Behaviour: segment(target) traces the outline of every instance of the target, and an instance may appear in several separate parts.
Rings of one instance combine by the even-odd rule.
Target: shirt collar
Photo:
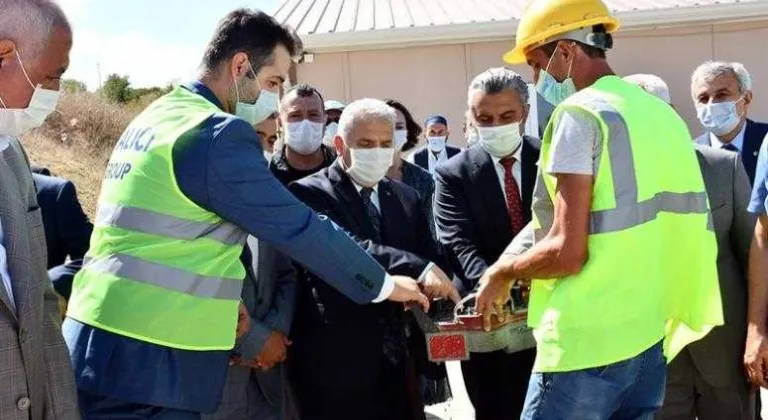
[[[513,155],[514,160],[515,158],[515,163],[519,163],[521,162],[522,142],[521,144]],[[499,165],[501,158],[491,155],[491,158],[494,164],[495,165]],[[524,138],[523,141],[525,141]]]
[[[743,152],[744,144],[744,138],[747,125],[745,121],[740,131],[737,135],[730,143],[738,149],[739,153]],[[710,140],[710,145],[715,148],[722,148],[725,144],[715,135],[710,132],[709,134]]]
[[[184,84],[182,86],[193,93],[197,94],[203,97],[207,100],[215,105],[220,109],[223,110],[223,106],[211,89],[199,80],[195,80]]]
[[[362,193],[361,192],[364,187],[356,183],[352,178],[351,176],[349,177],[356,189],[358,193]],[[378,196],[378,184],[377,184],[372,187],[371,187],[375,194],[376,193]]]

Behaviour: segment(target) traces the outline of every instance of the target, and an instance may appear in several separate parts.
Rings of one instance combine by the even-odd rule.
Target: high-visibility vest
[[[239,259],[247,235],[239,228],[193,202],[180,191],[174,174],[173,147],[177,140],[194,130],[204,121],[221,110],[214,104],[182,87],[178,87],[152,104],[131,123],[114,148],[103,181],[91,244],[82,269],[75,278],[67,316],[85,324],[131,338],[168,347],[190,350],[228,350],[234,345],[240,297],[245,270]]]
[[[595,117],[602,133],[602,148],[593,185],[588,242],[588,260],[578,274],[556,279],[533,279],[529,305],[529,321],[537,341],[537,357],[534,369],[539,372],[563,372],[603,366],[635,357],[663,339],[665,354],[670,361],[686,345],[704,336],[716,325],[722,325],[723,319],[716,265],[717,247],[704,183],[687,127],[673,109],[663,102],[615,76],[605,76],[590,87],[570,97],[556,109],[543,137],[538,181],[535,188],[533,205],[535,237],[538,242],[549,232],[553,222],[553,203],[557,185],[556,177],[543,172],[550,162],[554,127],[565,109],[580,109]]]

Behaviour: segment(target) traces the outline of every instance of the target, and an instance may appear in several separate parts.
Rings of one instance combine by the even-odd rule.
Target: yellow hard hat
[[[517,29],[515,48],[504,55],[503,60],[510,64],[526,63],[525,53],[534,47],[541,45],[551,38],[582,28],[603,24],[607,33],[614,33],[619,28],[619,21],[611,15],[609,10],[601,0],[530,0],[525,8]]]

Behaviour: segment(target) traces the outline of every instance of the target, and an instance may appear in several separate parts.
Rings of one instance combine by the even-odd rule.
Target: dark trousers
[[[419,406],[420,416],[414,414],[413,388],[409,385],[408,376],[409,370],[405,363],[396,366],[383,359],[376,380],[354,386],[341,386],[331,378],[308,378],[306,374],[298,373],[293,377],[294,389],[302,420],[422,420],[424,416],[423,404]]]
[[[667,367],[666,391],[663,407],[655,419],[666,420],[753,420],[755,409],[754,398],[755,394],[745,379],[720,387],[713,386],[705,380],[694,363],[690,353],[684,349]]]
[[[535,348],[511,354],[500,351],[488,353],[472,353],[470,360],[462,362],[462,371],[466,389],[475,410],[476,420],[507,420],[519,417],[523,409],[528,386],[536,353]]]
[[[125,402],[114,398],[92,394],[79,388],[78,395],[81,415],[84,420],[200,420],[202,415],[201,413],[177,409]]]

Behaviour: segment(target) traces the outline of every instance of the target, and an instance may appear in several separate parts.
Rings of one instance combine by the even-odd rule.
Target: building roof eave
[[[418,26],[377,30],[356,31],[301,35],[306,51],[312,53],[354,51],[454,43],[508,40],[513,38],[517,28],[518,20],[506,20],[504,21],[476,22],[442,25]],[[619,12],[616,16],[622,23],[622,31],[664,27],[672,27],[713,22],[733,22],[764,19],[768,18],[768,0],[747,2],[706,5],[701,6]]]

